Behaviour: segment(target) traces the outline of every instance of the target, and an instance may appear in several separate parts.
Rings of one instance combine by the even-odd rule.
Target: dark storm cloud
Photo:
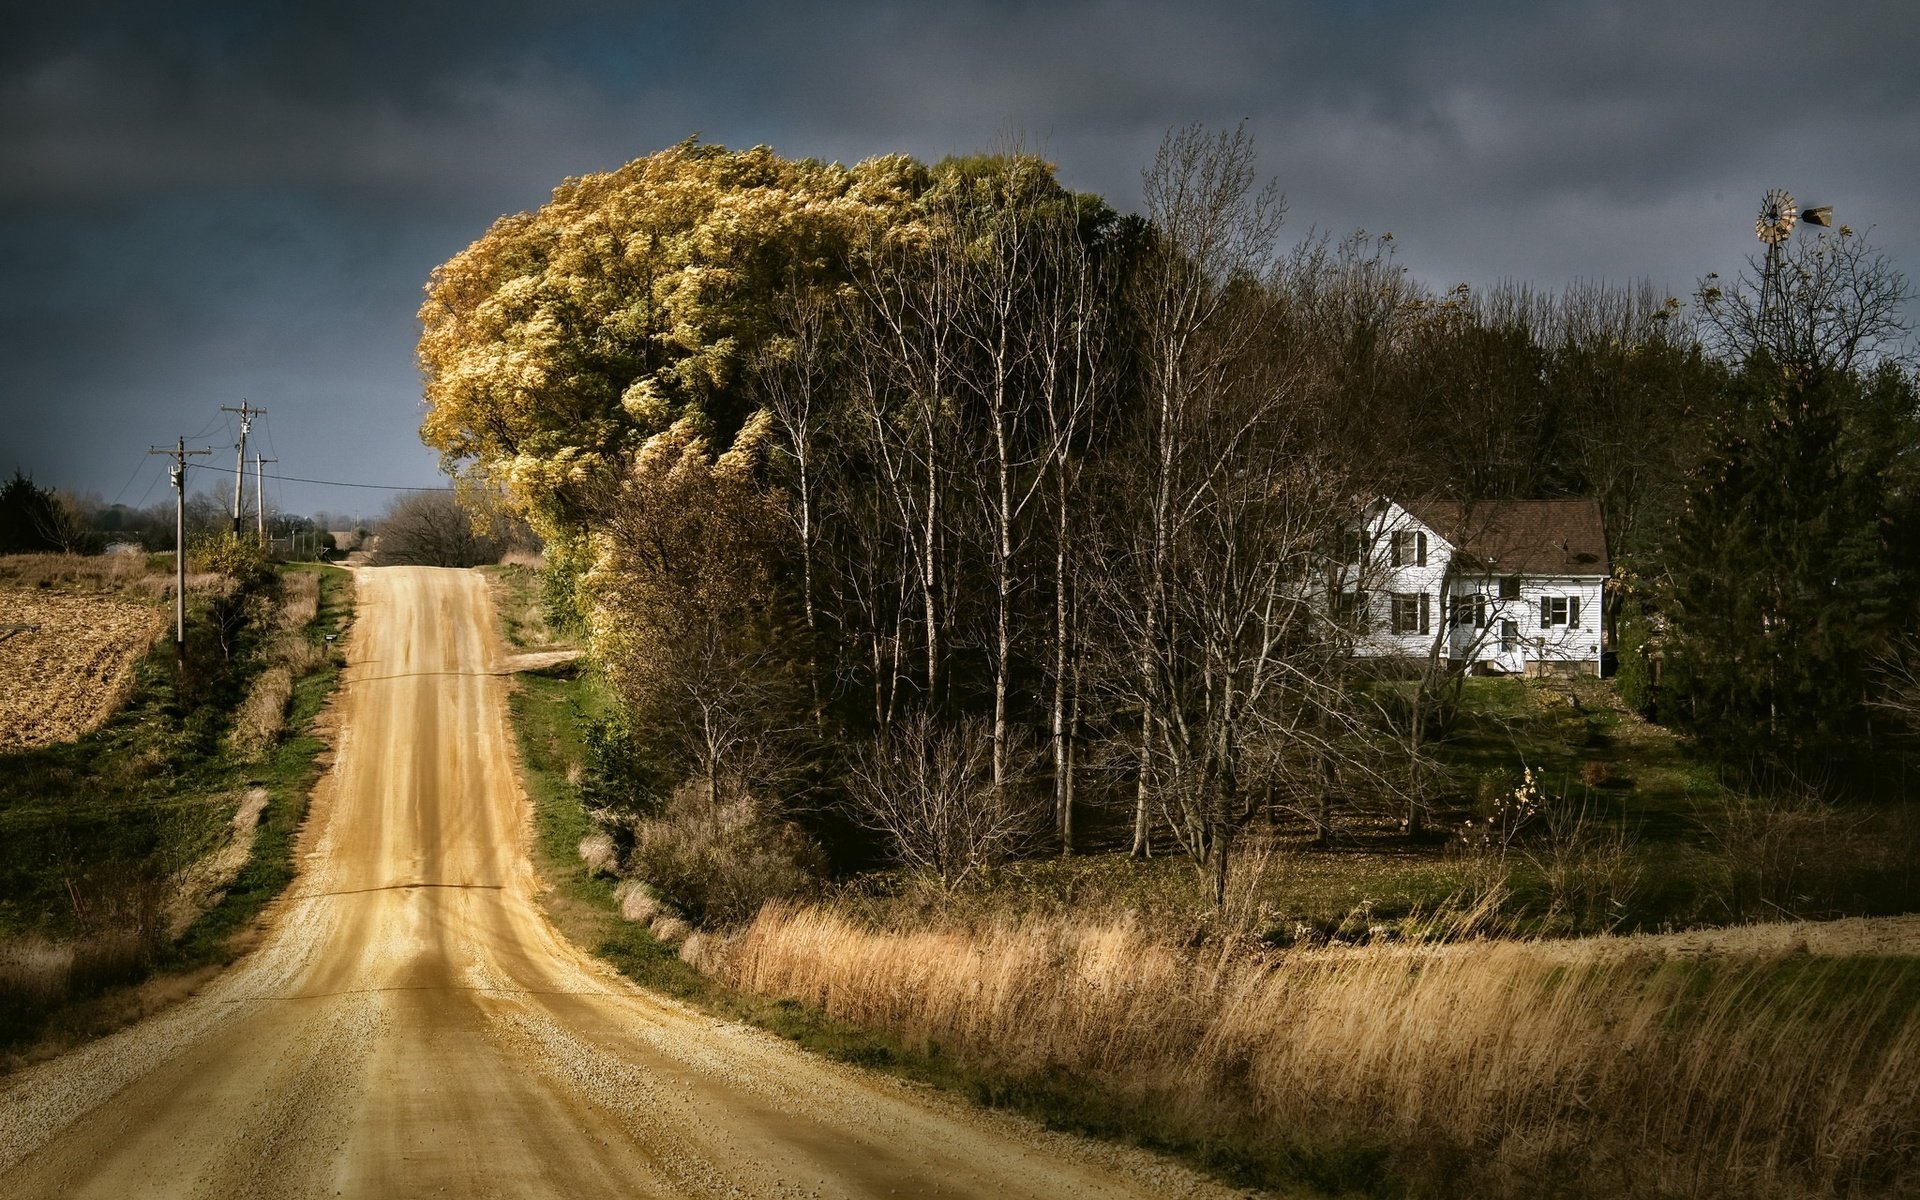
[[[14,455],[57,481],[112,488],[72,413],[109,414],[129,456],[245,388],[312,426],[313,474],[331,451],[321,427],[358,431],[360,470],[431,482],[431,457],[417,447],[412,313],[427,272],[504,212],[537,204],[561,177],[611,167],[687,136],[848,161],[897,149],[933,158],[1019,140],[1057,161],[1067,182],[1133,206],[1142,166],[1169,125],[1247,121],[1290,200],[1292,229],[1394,231],[1405,263],[1432,282],[1647,277],[1681,295],[1707,270],[1735,270],[1751,246],[1748,210],[1771,185],[1829,202],[1906,264],[1920,251],[1920,74],[1911,70],[1917,22],[1906,4],[1670,3],[1139,3],[531,4],[492,2],[456,6],[241,4],[48,7],[11,19],[0,54],[0,354],[13,364],[0,400],[21,436]]]

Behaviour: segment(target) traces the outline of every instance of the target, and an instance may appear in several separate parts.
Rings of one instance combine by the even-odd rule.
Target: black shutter
[[[1540,628],[1544,630],[1552,628],[1552,598],[1542,597],[1540,601]]]
[[[1427,567],[1427,535],[1423,532],[1417,532],[1415,536],[1416,546],[1416,565],[1420,567]]]
[[[1569,626],[1576,629],[1580,627],[1580,600],[1577,596],[1569,599]]]
[[[1431,596],[1423,591],[1419,596],[1419,634],[1426,635],[1430,633],[1430,608]]]

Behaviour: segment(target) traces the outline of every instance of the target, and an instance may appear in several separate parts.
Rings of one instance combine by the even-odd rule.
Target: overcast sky
[[[1058,164],[1063,182],[1135,209],[1142,167],[1169,126],[1246,122],[1288,201],[1288,232],[1392,231],[1406,266],[1432,284],[1646,279],[1683,298],[1705,272],[1740,268],[1761,193],[1778,185],[1865,231],[1908,273],[1920,275],[1920,8],[1905,2],[1391,3],[832,3],[324,3],[78,3],[11,12],[0,48],[0,470],[134,504],[165,497],[164,469],[144,451],[179,434],[232,455],[233,428],[217,409],[247,399],[269,410],[256,429],[281,475],[414,486],[439,483],[434,456],[420,445],[415,312],[427,274],[503,214],[539,205],[561,178],[614,167],[688,137],[849,162],[895,150],[930,158],[991,148],[1014,132]],[[384,493],[281,483],[276,498],[291,510],[379,511]]]

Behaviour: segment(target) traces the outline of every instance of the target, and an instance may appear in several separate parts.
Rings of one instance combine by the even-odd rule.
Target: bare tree
[[[1730,361],[1739,362],[1761,353],[1782,367],[1799,370],[1865,371],[1880,361],[1908,362],[1912,356],[1905,306],[1912,294],[1902,273],[1864,238],[1843,225],[1837,232],[1788,239],[1775,256],[1748,259],[1748,269],[1723,288],[1716,273],[1702,279],[1697,296],[1709,341]]]
[[[854,269],[856,302],[848,307],[855,414],[864,458],[877,475],[887,508],[911,554],[911,582],[918,594],[925,667],[922,682],[927,702],[937,702],[942,693],[943,638],[952,618],[947,603],[950,509],[959,425],[953,402],[958,370],[962,264],[958,246],[935,225],[881,235],[860,250]]]
[[[377,565],[417,565],[451,567],[471,567],[496,560],[502,551],[498,542],[475,532],[473,519],[451,493],[442,491],[410,493],[394,500],[381,520],[379,540],[374,560]]]
[[[1137,540],[1122,549],[1128,585],[1110,597],[1125,595],[1125,620],[1136,659],[1140,729],[1133,854],[1150,854],[1150,800],[1156,785],[1156,722],[1164,736],[1168,698],[1162,692],[1162,666],[1173,647],[1169,622],[1175,586],[1174,553],[1178,533],[1204,503],[1225,461],[1204,462],[1192,434],[1216,408],[1256,332],[1258,309],[1244,302],[1245,291],[1267,272],[1284,207],[1273,184],[1256,190],[1253,145],[1244,127],[1217,136],[1194,125],[1168,134],[1144,178],[1146,209],[1155,242],[1137,267],[1127,295],[1144,391],[1138,450],[1145,477],[1146,509]],[[1236,450],[1258,421],[1248,421],[1212,449]]]
[[[1041,247],[1045,259],[1036,298],[1035,385],[1045,441],[1042,478],[1050,508],[1052,620],[1048,730],[1051,749],[1055,831],[1063,854],[1073,852],[1075,788],[1085,649],[1084,581],[1089,509],[1096,498],[1084,486],[1085,464],[1097,414],[1115,389],[1110,300],[1114,293],[1111,268],[1068,219],[1053,222]]]
[[[820,658],[821,631],[816,578],[820,537],[822,474],[831,449],[832,390],[844,371],[842,342],[831,299],[817,290],[790,288],[778,299],[775,318],[781,332],[769,342],[755,362],[760,391],[780,435],[780,449],[790,466],[793,501],[790,510],[801,566],[801,604],[807,639],[808,683],[816,725],[825,718]]]
[[[978,719],[943,720],[922,709],[897,724],[886,739],[876,739],[855,763],[849,802],[855,820],[885,837],[895,858],[904,865],[932,873],[949,889],[1020,848],[1034,835],[1035,817],[1023,788],[992,780],[992,736]]]
[[[957,189],[943,216],[944,235],[958,240],[954,261],[960,296],[958,328],[968,346],[971,369],[960,374],[977,407],[986,477],[971,491],[989,526],[987,555],[994,600],[988,647],[993,696],[992,773],[995,787],[1005,787],[1010,734],[1008,696],[1014,651],[1014,604],[1023,569],[1020,559],[1026,537],[1024,515],[1042,483],[1045,452],[1033,442],[1030,365],[1043,337],[1036,312],[1049,216],[1042,207],[1057,188],[1044,164],[1016,152],[1008,155],[973,188]]]

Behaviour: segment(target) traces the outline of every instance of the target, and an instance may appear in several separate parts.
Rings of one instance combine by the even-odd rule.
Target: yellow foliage
[[[744,365],[772,333],[772,298],[782,287],[833,283],[851,247],[901,219],[932,178],[924,166],[899,155],[853,167],[783,159],[764,146],[737,152],[689,141],[611,172],[567,180],[540,210],[504,217],[468,248],[437,269],[428,284],[418,348],[428,410],[420,434],[449,468],[507,497],[551,536],[579,506],[581,486],[611,484],[627,455],[692,415],[724,435],[749,415],[739,380]]]

